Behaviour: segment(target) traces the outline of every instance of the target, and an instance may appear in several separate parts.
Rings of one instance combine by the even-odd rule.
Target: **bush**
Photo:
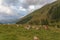
[[[49,25],[49,23],[47,19],[42,19],[41,22],[42,25]]]

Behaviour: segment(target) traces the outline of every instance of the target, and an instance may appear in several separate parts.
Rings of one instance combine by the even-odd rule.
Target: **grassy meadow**
[[[49,26],[49,28],[50,29],[46,30],[42,27],[41,28],[37,30],[31,27],[29,30],[26,29],[24,25],[12,24],[7,24],[9,25],[4,24],[2,25],[0,25],[0,40],[35,40],[33,39],[35,35],[36,36],[40,39],[38,40],[60,40],[60,28],[52,27],[54,26]]]

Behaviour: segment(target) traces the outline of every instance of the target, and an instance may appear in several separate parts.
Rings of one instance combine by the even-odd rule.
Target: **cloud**
[[[34,10],[42,7],[42,6],[53,2],[57,0],[24,0],[23,2],[22,0],[22,5],[21,5],[23,8],[30,9],[29,11],[33,9],[32,8],[31,6],[34,6],[36,8]]]
[[[19,10],[24,11],[26,11],[26,9],[21,6],[20,5]]]
[[[19,5],[19,0],[3,0],[4,3],[2,4],[7,4],[8,6],[12,5],[16,6]]]
[[[50,3],[51,3],[57,0],[25,0],[25,2],[23,3],[30,5],[39,5],[47,3],[45,4]]]
[[[34,5],[30,5],[29,8],[30,9],[32,10],[36,8],[35,7]]]
[[[1,5],[3,1],[1,0],[0,1],[0,5]]]
[[[0,12],[3,13],[3,12],[7,14],[11,14],[11,9],[8,7],[1,5],[0,6]]]

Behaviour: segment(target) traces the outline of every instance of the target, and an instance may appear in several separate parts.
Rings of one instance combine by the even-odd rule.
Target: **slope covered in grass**
[[[56,2],[49,4],[48,4],[41,8],[33,12],[26,16],[21,19],[19,19],[21,20],[16,23],[18,24],[33,24],[37,25],[42,24],[60,24],[60,1],[58,0]]]
[[[34,35],[35,36],[38,36],[39,40],[60,40],[60,29],[58,27],[58,29],[51,27],[48,29],[50,30],[46,30],[42,28],[38,30],[32,28],[28,30],[24,28],[26,26],[22,26],[20,25],[17,27],[16,23],[15,25],[0,25],[0,40],[33,40]]]

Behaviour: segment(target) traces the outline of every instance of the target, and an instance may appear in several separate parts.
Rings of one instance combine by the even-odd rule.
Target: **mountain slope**
[[[59,24],[60,23],[59,19],[60,21],[60,10],[59,12],[60,8],[60,1],[59,0],[51,4],[48,4],[43,7],[42,8],[35,11],[28,15],[24,17],[18,22],[16,23],[19,24],[36,24],[34,25],[44,24],[45,25],[54,23],[52,24]]]

